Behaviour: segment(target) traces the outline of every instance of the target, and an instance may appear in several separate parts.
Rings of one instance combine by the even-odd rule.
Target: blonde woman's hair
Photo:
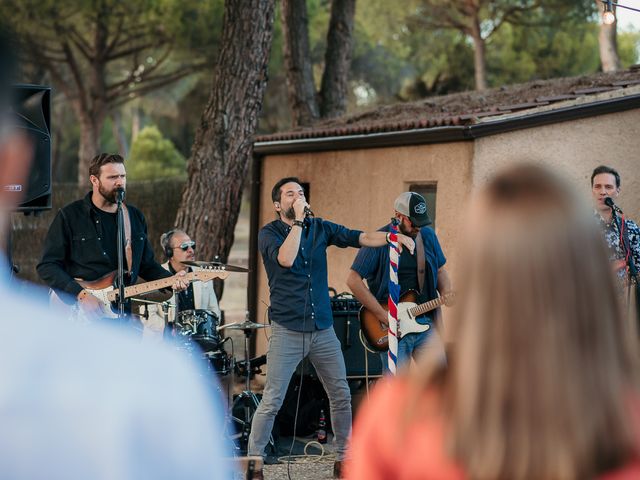
[[[633,433],[629,428],[630,400],[635,390],[635,352],[626,331],[603,240],[586,205],[578,201],[571,187],[540,166],[522,165],[508,168],[490,181],[473,202],[461,263],[463,275],[458,275],[460,296],[450,321],[454,346],[446,374],[427,358],[417,376],[419,386],[439,384],[448,425],[447,446],[454,458],[464,467],[471,479],[587,479],[625,463],[635,452]]]

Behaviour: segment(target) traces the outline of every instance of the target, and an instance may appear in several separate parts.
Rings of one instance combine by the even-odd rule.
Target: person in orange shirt
[[[414,480],[493,479],[598,479],[616,480],[640,478],[640,404],[637,387],[636,345],[626,332],[604,244],[588,210],[561,179],[541,167],[523,164],[507,169],[493,178],[472,203],[461,261],[464,275],[459,275],[460,291],[450,324],[454,344],[446,367],[427,351],[419,360],[418,367],[381,381],[356,418],[345,471],[347,479],[410,479]]]

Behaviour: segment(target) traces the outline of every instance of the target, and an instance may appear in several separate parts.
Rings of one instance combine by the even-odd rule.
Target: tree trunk
[[[608,72],[617,71],[621,69],[620,61],[617,50],[617,19],[613,24],[607,25],[601,22],[598,39],[599,43],[599,48],[602,70],[604,72]],[[596,0],[600,10],[600,19],[602,20],[603,13],[600,1]]]
[[[306,0],[282,0],[282,25],[284,41],[284,60],[286,72],[288,97],[293,127],[312,125],[319,118],[319,112],[310,54],[308,32],[308,21]]]
[[[486,73],[485,46],[485,41],[482,37],[479,21],[476,16],[472,21],[472,25],[470,33],[474,44],[474,74],[476,90],[484,90],[487,88]]]
[[[321,84],[320,101],[321,118],[330,118],[339,116],[345,113],[348,90],[348,77],[351,59],[355,10],[355,0],[332,0],[331,15],[327,38],[327,48],[325,54],[325,66]]]
[[[111,113],[112,124],[112,128],[113,134],[117,142],[120,155],[124,158],[128,158],[128,154],[129,150],[127,139],[122,123],[122,116],[120,110],[116,110]]]
[[[136,104],[131,110],[132,117],[131,132],[131,146],[134,143],[140,131],[142,119],[141,118],[142,114],[140,105]]]
[[[78,175],[77,180],[80,185],[87,184],[89,177],[89,165],[92,158],[100,152],[100,135],[104,121],[104,117],[98,116],[92,116],[86,113],[82,113],[77,115],[80,120],[80,141],[78,153]]]
[[[222,35],[214,85],[197,132],[188,166],[188,176],[176,219],[176,225],[186,230],[201,246],[198,254],[200,260],[211,260],[217,255],[226,263],[234,238],[234,231],[240,210],[242,193],[252,155],[252,137],[256,129],[267,80],[267,67],[273,31],[275,0],[226,0]]]

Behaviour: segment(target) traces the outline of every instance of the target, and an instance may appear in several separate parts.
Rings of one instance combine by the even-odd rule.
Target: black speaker
[[[382,375],[382,363],[378,353],[370,353],[364,347],[360,339],[360,323],[358,318],[359,304],[356,300],[346,299],[344,300],[332,300],[332,306],[334,321],[334,328],[337,336],[340,341],[345,363],[348,378],[361,378],[368,374],[368,376],[378,376]]]
[[[3,186],[3,188],[11,188],[23,191],[23,200],[16,210],[28,213],[51,209],[52,205],[51,166],[51,143],[50,102],[51,88],[46,86],[32,85],[15,85],[14,90],[14,107],[11,120],[21,129],[25,131],[34,145],[34,154],[30,174],[25,185],[19,185]]]

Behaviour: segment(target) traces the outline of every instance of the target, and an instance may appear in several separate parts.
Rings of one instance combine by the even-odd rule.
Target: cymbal
[[[212,268],[234,272],[246,273],[250,271],[248,268],[237,266],[224,264],[220,262],[191,261],[183,261],[182,264],[184,265],[197,267],[204,268]]]
[[[221,330],[225,329],[232,330],[255,330],[270,327],[271,325],[252,322],[253,321],[247,321],[240,323],[233,323],[221,326],[216,329]]]

